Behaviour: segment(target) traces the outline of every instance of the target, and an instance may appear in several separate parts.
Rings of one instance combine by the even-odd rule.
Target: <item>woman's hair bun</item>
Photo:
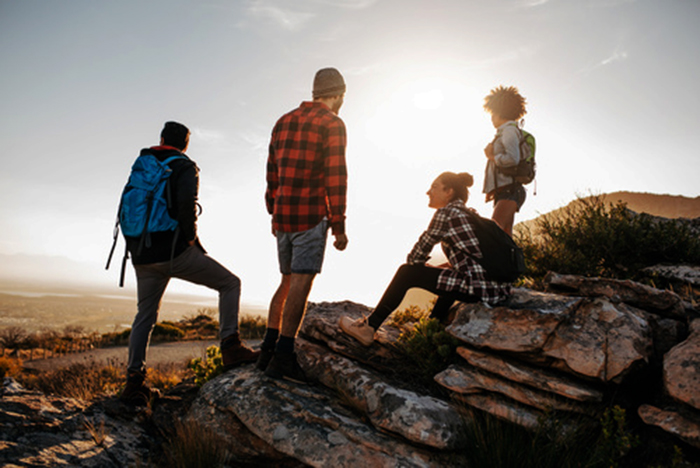
[[[474,181],[473,177],[470,173],[464,172],[462,173],[458,173],[457,175],[460,181],[460,182],[464,184],[464,186],[469,187],[473,186]]]

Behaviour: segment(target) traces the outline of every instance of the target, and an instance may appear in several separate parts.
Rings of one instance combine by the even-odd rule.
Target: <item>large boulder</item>
[[[356,414],[340,404],[342,400],[333,392],[321,386],[303,386],[269,379],[252,367],[248,366],[222,375],[203,386],[189,413],[189,418],[220,428],[223,436],[233,438],[235,434],[225,429],[231,425],[237,427],[239,421],[267,445],[276,451],[290,456],[310,466],[323,467],[348,467],[365,466],[388,467],[429,467],[446,466],[448,461],[445,455],[415,446],[401,439],[384,434],[365,422]]]
[[[577,375],[605,382],[611,381],[620,382],[624,377],[649,359],[653,349],[650,328],[643,313],[622,303],[613,303],[604,299],[573,298],[518,289],[508,303],[499,307],[490,307],[484,304],[461,304],[454,322],[446,328],[450,334],[472,347],[517,355],[544,364],[549,362],[552,367]]]
[[[691,322],[691,335],[684,341],[669,351],[665,356],[663,366],[663,377],[665,388],[671,397],[700,411],[700,319]]]

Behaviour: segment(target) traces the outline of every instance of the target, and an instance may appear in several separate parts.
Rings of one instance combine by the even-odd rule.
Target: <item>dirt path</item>
[[[48,371],[70,366],[77,363],[95,363],[105,365],[109,363],[119,367],[126,366],[128,355],[128,347],[119,347],[101,348],[79,353],[71,354],[55,358],[26,361],[23,364],[25,368]],[[154,344],[149,347],[147,357],[147,363],[149,367],[173,363],[180,363],[184,364],[197,357],[204,357],[206,353],[206,348],[214,344],[218,345],[218,341],[187,341],[181,342]],[[257,346],[261,340],[247,340],[248,346]]]

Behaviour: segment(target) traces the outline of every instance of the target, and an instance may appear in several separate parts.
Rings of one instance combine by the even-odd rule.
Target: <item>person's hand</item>
[[[484,148],[484,152],[487,158],[489,159],[493,159],[494,157],[493,142],[491,142]]]
[[[348,239],[346,235],[344,234],[336,234],[335,237],[334,246],[337,250],[342,251],[346,248],[348,243]]]

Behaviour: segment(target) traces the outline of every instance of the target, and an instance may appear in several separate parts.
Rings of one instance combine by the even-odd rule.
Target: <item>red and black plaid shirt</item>
[[[282,116],[275,125],[272,133],[267,164],[267,189],[265,195],[267,210],[273,217],[273,229],[283,232],[299,232],[313,228],[326,216],[329,220],[333,234],[343,234],[345,227],[347,180],[347,171],[345,159],[346,131],[343,121],[325,105],[319,102],[303,102],[298,108]]]

